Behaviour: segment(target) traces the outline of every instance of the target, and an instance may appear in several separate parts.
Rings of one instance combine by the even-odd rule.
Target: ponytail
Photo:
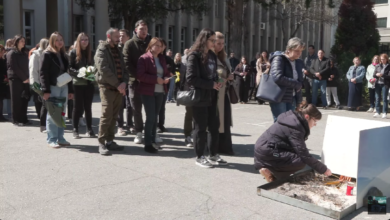
[[[302,115],[300,116],[303,116],[307,114],[310,118],[313,118],[317,120],[321,120],[322,116],[322,114],[314,105],[310,104],[309,104],[305,101],[301,101],[303,102],[298,105],[300,106],[297,106],[296,111],[298,113]]]

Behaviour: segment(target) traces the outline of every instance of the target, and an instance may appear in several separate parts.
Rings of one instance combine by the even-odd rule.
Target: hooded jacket
[[[151,38],[150,34],[146,36],[145,40],[142,40],[138,38],[136,32],[133,32],[133,37],[125,43],[123,50],[124,61],[128,72],[129,74],[129,82],[128,82],[130,85],[136,82],[137,77],[137,68],[138,60],[142,55],[146,53],[146,50]]]
[[[105,87],[109,87],[115,89],[123,82],[127,84],[128,83],[129,75],[124,63],[122,53],[118,50],[120,58],[122,73],[122,77],[119,81],[117,74],[116,66],[115,61],[110,49],[110,44],[106,41],[101,41],[96,51],[94,58],[95,65],[96,69],[96,73],[95,78],[97,83],[101,86]]]
[[[39,48],[38,50],[34,50],[31,55],[29,61],[29,66],[30,80],[30,84],[33,85],[34,83],[35,82],[39,84],[41,84],[41,82],[39,72],[40,62],[42,58],[42,55],[44,51],[43,49]]]
[[[310,155],[306,146],[305,141],[310,134],[309,126],[307,120],[301,116],[301,115],[290,110],[290,111],[281,114],[278,118],[276,123],[275,123],[260,136],[255,145],[254,160],[256,169],[267,168],[278,168],[279,170],[284,168],[289,169],[293,166],[300,167],[305,164],[309,165],[311,167],[316,171],[322,174],[326,172],[327,168],[325,165]]]
[[[281,87],[285,87],[286,90],[281,102],[285,102],[292,103],[293,101],[293,90],[295,90],[297,104],[302,102],[302,93],[301,89],[303,84],[303,76],[302,72],[304,68],[304,64],[302,60],[299,59],[295,60],[295,65],[298,77],[298,81],[293,78],[293,71],[292,66],[288,58],[280,51],[275,51],[271,56],[270,60],[271,66],[269,74],[274,78],[275,83]]]

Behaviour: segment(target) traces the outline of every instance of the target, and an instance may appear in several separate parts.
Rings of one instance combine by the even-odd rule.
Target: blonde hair
[[[227,66],[226,63],[227,54],[224,47],[223,47],[221,51],[216,54],[218,59],[226,66]],[[216,31],[218,32],[215,32],[217,40],[225,40],[225,38],[224,34],[221,34],[223,33]],[[228,67],[227,69],[229,69]]]
[[[60,33],[56,31],[57,32],[52,33],[49,39],[49,45],[46,50],[52,52],[56,53],[60,53],[65,54],[65,46],[64,46],[58,50],[55,45],[56,41],[59,36],[63,39],[63,37]]]

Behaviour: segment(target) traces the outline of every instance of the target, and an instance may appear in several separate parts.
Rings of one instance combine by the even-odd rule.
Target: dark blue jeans
[[[327,106],[326,94],[326,90],[327,82],[326,80],[319,80],[315,79],[313,80],[312,91],[312,104],[317,105],[317,98],[318,90],[320,87],[321,91],[321,95],[322,107]]]
[[[164,97],[164,93],[154,93],[154,95],[153,96],[147,95],[141,95],[142,102],[144,106],[146,117],[144,133],[145,146],[150,145],[155,142],[157,125],[157,119],[163,102]]]
[[[279,115],[290,110],[294,111],[296,107],[295,95],[293,98],[293,102],[291,103],[284,102],[278,103],[270,103],[271,111],[273,116],[274,122],[276,122]]]
[[[378,114],[383,113],[387,114],[388,106],[388,102],[387,97],[389,92],[389,88],[387,87],[383,84],[376,84],[375,87],[375,94],[376,92],[375,99],[375,105],[376,111]],[[381,113],[380,108],[380,106],[381,96],[383,100],[383,110]]]

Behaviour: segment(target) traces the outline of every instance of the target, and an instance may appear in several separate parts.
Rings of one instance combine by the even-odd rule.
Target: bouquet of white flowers
[[[89,67],[83,67],[79,69],[79,73],[78,73],[77,77],[86,79],[87,80],[91,81],[95,81],[95,67],[91,66],[87,66]]]

